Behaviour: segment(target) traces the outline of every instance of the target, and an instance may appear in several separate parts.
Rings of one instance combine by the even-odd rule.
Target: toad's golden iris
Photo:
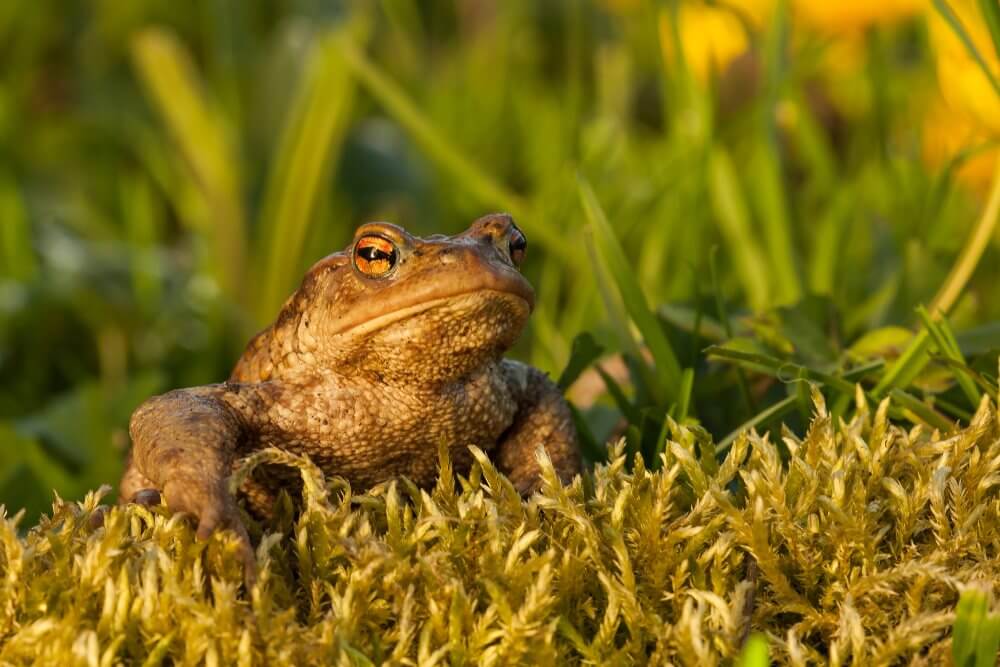
[[[360,238],[356,243],[354,253],[354,263],[357,269],[364,275],[370,277],[381,277],[386,275],[394,268],[398,258],[398,253],[394,244],[381,236],[370,235]]]

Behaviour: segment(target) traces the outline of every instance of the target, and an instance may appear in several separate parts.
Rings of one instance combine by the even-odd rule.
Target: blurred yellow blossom
[[[915,17],[926,8],[926,0],[791,0],[793,16],[796,23],[818,32],[831,33],[859,33],[873,26],[894,24]]]
[[[932,43],[935,51],[937,76],[941,99],[925,117],[923,142],[925,158],[932,164],[941,165],[962,150],[986,145],[991,141],[1000,141],[1000,96],[950,24],[937,11],[931,10],[929,20]],[[1000,64],[985,24],[973,0],[951,0],[949,4],[993,75],[1000,77]],[[994,145],[971,155],[957,170],[958,181],[983,194],[989,188],[1000,154],[1000,150]]]
[[[772,8],[770,0],[743,0],[726,6],[687,2],[680,4],[677,9],[677,32],[680,36],[681,52],[688,67],[699,81],[706,81],[713,72],[721,72],[734,60],[747,51],[749,45],[748,28],[759,28]],[[673,62],[676,49],[673,40],[673,29],[669,10],[661,12],[659,29],[661,45],[665,62]]]
[[[776,0],[734,0],[721,3],[681,2],[677,9],[677,30],[681,40],[681,50],[690,69],[699,80],[706,81],[713,72],[722,71],[750,47],[747,30],[759,30],[765,26],[778,4]],[[804,31],[835,37],[828,50],[835,71],[855,70],[862,61],[863,44],[861,40],[863,31],[876,25],[892,25],[920,14],[926,7],[926,0],[789,0],[789,9],[793,23]],[[673,62],[675,50],[669,9],[664,9],[660,17],[660,36],[665,62]]]
[[[931,13],[930,23],[932,42],[936,52],[938,83],[945,102],[953,111],[968,114],[991,135],[1000,137],[1000,96],[949,24],[937,11]],[[984,21],[972,0],[951,0],[950,5],[976,47],[995,77],[1000,77],[1000,65]]]
[[[945,164],[962,150],[988,146],[989,136],[965,114],[952,110],[940,101],[929,109],[924,119],[923,145],[924,157],[930,164],[940,166]],[[974,151],[957,169],[956,176],[959,182],[976,192],[985,193],[990,186],[1000,153],[1000,147],[994,145],[983,150]]]

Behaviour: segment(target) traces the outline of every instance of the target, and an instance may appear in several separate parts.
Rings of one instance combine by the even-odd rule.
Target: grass
[[[17,517],[0,523],[0,660],[7,664],[313,664],[523,664],[540,662],[722,664],[738,658],[751,627],[759,635],[748,647],[742,664],[761,664],[761,650],[782,664],[896,664],[912,660],[941,665],[953,651],[960,665],[996,648],[996,617],[990,609],[1000,571],[997,488],[1000,483],[1000,425],[994,403],[985,398],[968,426],[945,433],[893,425],[886,401],[871,411],[859,394],[857,414],[848,422],[835,420],[815,390],[814,418],[803,437],[786,432],[779,442],[750,431],[736,440],[721,466],[711,454],[716,450],[703,430],[672,423],[661,467],[651,472],[619,442],[592,474],[564,488],[546,461],[542,492],[525,501],[480,452],[468,478],[454,478],[446,457],[438,486],[423,492],[401,479],[356,496],[341,479],[325,479],[308,461],[271,449],[248,460],[244,472],[264,462],[299,467],[305,487],[301,513],[284,500],[274,523],[253,526],[262,573],[252,592],[241,592],[242,575],[233,539],[218,534],[206,543],[195,542],[191,525],[159,508],[114,507],[96,528],[93,520],[105,489],[79,502],[56,501],[51,514],[22,536]]]

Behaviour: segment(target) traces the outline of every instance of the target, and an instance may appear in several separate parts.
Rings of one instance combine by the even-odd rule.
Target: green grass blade
[[[793,395],[781,400],[758,413],[740,425],[717,443],[716,452],[721,453],[727,451],[738,436],[743,432],[749,429],[754,428],[773,419],[780,418],[794,410],[797,404],[797,396]]]
[[[649,306],[632,268],[593,191],[585,181],[581,180],[579,184],[579,195],[590,226],[593,231],[596,250],[609,268],[625,307],[631,319],[639,330],[652,355],[657,371],[656,386],[659,396],[669,402],[676,400],[681,382],[681,370],[675,354],[664,332],[660,322]]]
[[[726,306],[725,299],[723,294],[719,277],[717,257],[717,246],[712,246],[709,255],[709,267],[714,300],[718,317],[724,329],[727,339],[733,338],[733,329]],[[747,381],[745,372],[742,368],[738,368],[737,373],[741,396],[744,408],[748,415],[755,412],[755,403]]]
[[[676,418],[678,422],[682,421],[688,416],[688,412],[690,408],[694,381],[694,370],[691,368],[685,368],[682,373],[681,381],[679,391],[679,395],[676,412]]]
[[[991,187],[986,206],[955,264],[928,309],[933,315],[939,312],[947,314],[954,305],[978,264],[993,235],[1000,217],[1000,161],[998,161],[995,168]]]
[[[977,4],[983,17],[988,29],[997,59],[1000,61],[1000,4],[995,0],[978,0]]]
[[[845,376],[839,377],[767,355],[749,353],[717,346],[713,346],[706,349],[708,355],[726,359],[749,368],[772,376],[784,382],[792,380],[806,380],[818,383],[846,395],[853,395],[855,391],[854,384]],[[890,394],[895,401],[920,421],[943,431],[951,430],[953,424],[925,403],[899,388],[893,388]],[[877,395],[865,393],[872,402],[877,401]],[[798,397],[792,397],[793,403]]]
[[[958,667],[968,667],[975,657],[976,651],[976,638],[981,620],[986,615],[987,600],[984,592],[973,587],[962,592],[956,607],[956,615],[952,630],[952,655],[954,664]]]
[[[906,349],[889,367],[871,392],[876,398],[880,398],[893,389],[909,385],[921,372],[929,360],[928,348],[931,341],[930,336],[926,329],[923,329],[915,335]]]
[[[756,198],[766,244],[768,261],[775,277],[773,287],[773,304],[793,304],[802,297],[802,285],[796,264],[781,165],[774,141],[761,142],[753,163],[754,183],[756,187]]]
[[[787,0],[779,0],[774,11],[765,45],[765,68],[766,76],[761,135],[756,147],[753,164],[755,198],[764,235],[768,258],[775,278],[771,286],[773,303],[788,304],[798,302],[803,292],[801,279],[796,262],[781,158],[778,143],[778,134],[774,118],[786,70],[786,53],[789,29],[789,9]]]
[[[393,81],[352,42],[345,39],[340,46],[347,65],[369,92],[413,137],[423,148],[428,156],[454,177],[456,183],[462,186],[485,204],[500,206],[516,217],[523,217],[527,209],[526,203],[518,196],[484,172],[451,144],[409,98],[401,87]]]
[[[941,355],[957,363],[958,368],[953,368],[956,381],[966,395],[973,407],[978,406],[981,396],[973,380],[960,368],[965,365],[965,361],[957,347],[954,337],[945,332],[944,328],[945,318],[935,322],[927,311],[923,306],[918,308],[918,313],[926,329],[933,339]]]
[[[848,227],[849,219],[853,209],[855,192],[840,185],[844,190],[837,193],[815,223],[815,227],[811,237],[811,250],[809,254],[807,279],[810,291],[815,294],[833,295],[837,282],[839,266],[838,261],[841,256],[843,237]]]
[[[599,444],[584,416],[577,407],[570,403],[569,406],[573,420],[577,433],[577,437],[581,447],[581,451],[585,459],[591,463],[602,462],[606,460],[607,451],[605,447]]]
[[[743,423],[718,442],[717,451],[728,450],[732,443],[742,432],[774,419],[782,417],[795,409],[798,399],[797,395],[792,395],[776,403],[761,411]],[[869,374],[882,368],[885,364],[881,360],[852,369],[844,374],[843,379],[854,382]],[[843,394],[849,400],[850,396]]]
[[[892,399],[904,409],[911,413],[921,421],[934,428],[947,432],[953,428],[954,424],[936,411],[923,402],[904,391],[900,389],[893,389],[890,395]]]
[[[258,326],[267,323],[292,289],[300,275],[304,242],[315,217],[318,199],[341,147],[353,104],[354,86],[337,41],[344,38],[340,31],[323,37],[313,48],[303,81],[292,104],[271,168],[262,210],[258,266],[262,266],[261,291],[255,314]]]
[[[642,420],[642,416],[638,409],[628,398],[624,391],[616,380],[600,366],[595,366],[595,369],[602,379],[609,394],[623,416],[631,424],[636,425],[640,424]]]
[[[711,346],[705,350],[708,356],[730,360],[756,370],[760,370],[780,380],[785,381],[792,379],[803,379],[818,382],[838,391],[853,395],[855,389],[853,384],[845,379],[791,362],[766,355],[744,352],[719,346]]]
[[[929,312],[947,314],[954,305],[975,269],[994,232],[1000,212],[1000,163],[998,163],[994,173],[990,194],[984,211],[951,271],[932,302]],[[931,338],[925,328],[915,336],[905,351],[892,365],[873,390],[875,397],[884,396],[890,389],[907,386],[921,371],[929,360],[927,348]]]
[[[968,52],[978,65],[998,96],[1000,96],[1000,84],[981,53],[978,49],[959,18],[946,0],[933,0],[934,7],[944,20],[948,23],[950,28],[962,42]]]
[[[989,378],[971,368],[964,363],[961,363],[947,357],[939,357],[935,359],[943,364],[955,369],[956,373],[960,372],[966,374],[982,391],[986,393],[996,401],[997,395],[997,387],[991,383]]]
[[[19,189],[13,178],[5,171],[0,171],[0,277],[6,277],[21,281],[28,281],[36,275],[37,264],[31,238],[29,221]]]
[[[390,78],[351,41],[345,40],[341,45],[346,64],[366,89],[410,134],[423,149],[428,157],[453,178],[455,184],[487,206],[498,207],[513,215],[532,238],[537,238],[548,250],[569,264],[576,260],[562,233],[550,223],[531,215],[527,202],[488,174],[476,163],[468,159],[440,132],[397,83]]]
[[[235,301],[241,302],[244,290],[243,277],[246,252],[246,224],[241,197],[241,181],[238,171],[238,164],[227,124],[205,94],[190,54],[171,32],[157,28],[147,28],[138,33],[131,44],[133,64],[152,104],[168,128],[190,168],[211,212],[212,227],[208,230],[212,250],[211,266],[223,291]]]
[[[603,302],[612,328],[617,335],[621,349],[635,359],[638,373],[637,385],[640,381],[643,386],[656,390],[656,382],[654,372],[650,365],[644,362],[640,344],[636,339],[630,326],[628,315],[620,294],[615,288],[613,279],[604,257],[598,252],[592,228],[584,228],[584,245],[594,271],[594,279]]]
[[[1000,614],[988,612],[980,622],[976,645],[976,658],[975,667],[992,667],[997,664],[998,649],[1000,649]]]
[[[718,320],[687,306],[677,304],[667,303],[657,307],[656,312],[658,317],[677,329],[693,334],[697,331],[699,338],[715,342],[722,342],[732,336],[727,336],[726,329]]]
[[[747,640],[736,663],[737,667],[767,667],[771,664],[770,659],[768,642],[766,636],[759,632],[754,632]]]
[[[750,217],[731,158],[725,148],[717,147],[710,153],[708,171],[708,187],[712,204],[721,234],[727,245],[742,286],[752,309],[760,312],[769,305],[769,289],[765,272],[761,269],[766,265],[764,255],[758,244],[750,221]]]

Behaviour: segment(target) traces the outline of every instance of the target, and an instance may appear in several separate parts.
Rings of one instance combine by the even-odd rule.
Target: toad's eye
[[[354,265],[359,272],[368,277],[379,278],[387,276],[396,266],[399,254],[395,245],[385,237],[374,235],[368,235],[360,238],[355,244],[353,257]]]
[[[513,227],[508,247],[510,258],[516,266],[520,266],[524,259],[526,253],[527,241],[522,232],[517,227]]]

